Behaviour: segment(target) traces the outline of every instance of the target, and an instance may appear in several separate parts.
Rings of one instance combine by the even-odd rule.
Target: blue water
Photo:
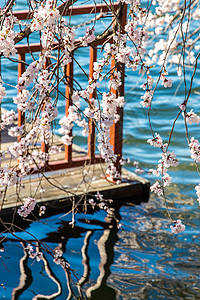
[[[189,154],[185,132],[184,122],[182,115],[176,123],[169,150],[175,152],[180,162],[179,166],[170,170],[169,174],[173,177],[171,186],[166,189],[167,202],[151,193],[149,202],[138,205],[122,206],[119,210],[121,228],[119,229],[106,221],[106,213],[102,211],[97,211],[91,214],[77,214],[75,228],[71,229],[69,224],[71,216],[61,214],[43,219],[30,225],[26,230],[34,235],[52,250],[60,244],[63,249],[65,259],[69,262],[72,269],[72,288],[76,299],[79,295],[76,283],[82,277],[84,270],[88,269],[88,279],[83,285],[83,295],[95,299],[200,299],[199,269],[200,265],[200,241],[199,237],[200,229],[200,212],[194,189],[195,185],[199,183],[199,178]],[[16,290],[20,282],[20,259],[25,256],[21,242],[9,234],[2,234],[9,239],[1,244],[5,251],[0,254],[0,299],[18,299],[22,300],[33,299],[67,299],[69,293],[66,276],[62,268],[56,265],[49,254],[44,255],[50,265],[45,269],[45,261],[36,262],[30,259],[24,259],[25,273],[27,274],[26,287],[17,294]],[[142,108],[139,102],[143,92],[139,87],[144,81],[137,74],[127,69],[124,120],[124,139],[123,156],[131,161],[125,167],[134,172],[133,162],[138,161],[140,165],[146,172],[142,175],[153,183],[156,178],[147,174],[149,168],[155,169],[162,153],[156,148],[150,147],[146,140],[151,137],[147,114],[147,110]],[[152,117],[152,127],[167,143],[173,121],[179,111],[178,106],[184,101],[184,85],[180,78],[176,77],[175,68],[169,70],[170,77],[173,81],[172,89],[166,89],[160,86],[156,92],[151,113]],[[17,65],[13,66],[8,60],[2,58],[2,76],[7,85],[7,95],[2,105],[8,109],[13,108],[12,97],[17,92],[8,85],[16,86],[17,80],[16,73]],[[187,110],[194,108],[196,113],[200,114],[199,94],[198,96],[200,71],[198,68]],[[178,235],[172,235],[170,229],[171,221],[167,215],[166,202],[172,219],[181,219],[186,226],[186,230]],[[88,69],[87,49],[81,49],[77,57],[84,68]],[[84,88],[87,83],[86,78],[75,65],[75,74]],[[190,137],[199,138],[199,126],[189,125]],[[17,232],[16,237],[26,240],[25,246],[33,239],[25,232]],[[86,138],[81,138],[78,132],[76,142],[85,147]],[[60,114],[64,114],[64,102],[61,98],[58,106]],[[156,76],[159,70],[155,69],[151,76]],[[86,257],[83,264],[83,256],[84,248]],[[53,276],[49,277],[49,270],[53,272]],[[18,7],[23,8],[23,0]],[[39,294],[48,296],[36,297]],[[188,71],[188,80],[191,72]],[[62,292],[58,293],[61,286]],[[84,242],[87,247],[83,248]],[[180,88],[176,91],[178,84]],[[54,298],[50,296],[55,293]]]

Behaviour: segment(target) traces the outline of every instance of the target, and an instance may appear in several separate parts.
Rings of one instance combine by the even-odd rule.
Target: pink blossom
[[[97,200],[101,201],[105,200],[103,198],[103,195],[98,192],[100,191],[97,191],[97,194],[95,196]]]
[[[165,88],[173,86],[172,85],[172,80],[170,79],[166,79],[166,77],[163,81],[163,84]]]
[[[9,187],[15,185],[17,181],[17,172],[15,171],[6,164],[6,165],[2,167],[4,168],[0,168],[0,185],[4,187]],[[1,161],[4,156],[4,155],[1,151]]]
[[[150,106],[153,96],[154,92],[151,90],[149,91],[147,90],[144,95],[144,96],[139,97],[144,100],[139,103],[144,107],[148,108]]]
[[[167,79],[166,76],[167,74],[168,76],[168,72],[166,71],[164,71],[161,75],[160,80],[161,78],[162,84],[162,86],[163,84],[165,88],[173,86],[172,85],[172,80],[171,79]]]
[[[190,148],[190,155],[192,159],[198,162],[200,162],[200,148],[199,141],[193,137],[190,140],[189,146]]]
[[[0,85],[0,104],[4,96],[5,97],[6,96],[5,87],[4,88],[1,82]]]
[[[179,108],[184,112],[186,110],[186,106],[185,101],[183,103],[179,105]]]
[[[169,174],[166,173],[162,178],[163,180],[163,186],[165,187],[170,185],[171,181],[171,176],[170,178]]]
[[[155,133],[155,137],[152,139],[148,139],[147,142],[148,143],[153,146],[156,147],[162,147],[163,145],[163,141],[159,134]]]
[[[159,176],[161,171],[159,167],[159,166],[158,164],[158,169],[156,170],[152,170],[152,173],[153,175],[158,177]]]
[[[40,206],[39,212],[39,216],[40,216],[44,215],[46,210],[46,206],[42,205],[44,206]]]
[[[92,206],[93,210],[94,208],[96,204],[97,203],[93,200],[95,199],[90,199],[88,201],[91,206]]]
[[[41,252],[36,252],[35,255],[36,259],[38,262],[43,259],[43,253]]]
[[[86,32],[84,37],[80,37],[79,40],[82,44],[84,47],[89,46],[87,45],[95,40],[94,32],[95,30],[94,28],[90,29],[89,27],[86,27]]]
[[[164,162],[164,166],[168,168],[168,167],[172,167],[170,166],[176,167],[179,163],[178,159],[176,159],[176,155],[175,155],[174,151],[172,152],[168,151],[162,154],[162,161]]]
[[[145,171],[144,170],[140,168],[136,168],[135,171],[135,173],[140,175],[144,173]]]
[[[58,265],[60,265],[62,263],[63,257],[62,259],[63,251],[61,249],[57,248],[54,250],[54,260],[53,261]]]
[[[34,254],[34,249],[32,245],[28,244],[26,248],[24,249],[28,251],[29,256],[31,259],[35,259],[35,257],[38,262],[43,259],[43,253],[39,251],[36,251]]]
[[[195,186],[196,193],[198,198],[197,199],[197,200],[200,206],[200,184],[196,185],[198,186]]]
[[[148,75],[147,78],[147,83],[141,85],[140,87],[144,90],[148,89],[152,89],[153,85],[153,78],[152,77]]]
[[[0,36],[0,54],[2,54],[6,57],[15,56],[17,52],[14,44],[15,33],[13,29],[14,23],[13,21],[17,21],[14,19],[13,20],[11,16],[9,16],[4,18],[1,25]]]
[[[18,214],[22,217],[27,217],[34,209],[36,204],[36,200],[35,198],[27,197],[29,198],[24,198],[23,201],[24,201],[24,205],[20,206],[22,207],[17,210]]]
[[[161,186],[157,180],[150,188],[152,192],[156,193],[158,196],[163,195],[163,192]]]
[[[170,228],[173,234],[177,234],[183,232],[185,229],[185,225],[183,225],[181,220],[176,220],[178,221],[174,221],[174,225],[171,225]]]
[[[183,111],[182,116],[185,118],[186,122],[186,123],[190,124],[195,123],[199,124],[200,120],[200,117],[192,111],[194,110],[192,108],[191,111],[187,113],[186,112],[184,113]]]
[[[17,117],[17,114],[13,111],[15,110],[9,110],[11,111],[6,111],[6,112],[2,114],[1,119],[2,120],[1,127],[3,128],[7,125],[11,125]]]

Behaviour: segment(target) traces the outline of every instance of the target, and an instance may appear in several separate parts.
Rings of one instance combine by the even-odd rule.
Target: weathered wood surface
[[[147,180],[135,174],[124,169],[122,171],[122,182],[118,184],[111,182],[106,179],[105,168],[105,163],[99,163],[97,164],[91,164],[83,166],[56,171],[44,172],[44,174],[32,174],[21,180],[23,188],[18,190],[19,198],[17,194],[16,187],[9,187],[5,199],[0,201],[0,218],[4,215],[11,214],[20,206],[23,204],[23,198],[30,196],[36,198],[39,205],[45,203],[55,207],[65,207],[67,202],[71,204],[72,199],[79,199],[82,197],[89,197],[99,192],[107,199],[127,201],[134,203],[138,203],[141,201],[148,201],[150,183]],[[54,136],[54,144],[62,146],[62,151],[51,156],[51,161],[61,160],[65,158],[64,148],[58,136]],[[1,149],[6,150],[15,141],[2,131],[2,140]],[[73,157],[82,156],[87,155],[86,151],[80,147],[73,144]],[[6,157],[2,164],[3,167],[6,163],[10,165],[10,158]],[[11,165],[15,166],[18,160],[12,160]],[[41,188],[45,191],[41,192]]]
[[[39,174],[28,176],[22,182],[24,186],[20,191],[20,198],[22,199],[30,196],[35,197],[38,201],[38,203],[51,202],[57,202],[58,204],[66,200],[76,196],[96,194],[98,191],[103,194],[105,198],[116,200],[128,200],[132,202],[139,197],[147,200],[149,192],[149,182],[145,179],[135,174],[123,169],[122,182],[118,184],[112,183],[105,178],[105,164],[95,164],[89,166],[73,168],[58,171],[46,172],[43,176]],[[16,187],[10,187],[7,192],[6,198],[3,204],[2,209],[15,207],[23,204],[17,197],[16,191]],[[42,188],[45,190],[42,194],[40,190]],[[40,187],[38,188],[39,183],[40,183]],[[56,188],[57,185],[60,188]]]

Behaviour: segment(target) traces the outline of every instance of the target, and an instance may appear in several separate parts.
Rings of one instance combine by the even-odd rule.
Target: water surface
[[[71,220],[69,215],[60,214],[33,223],[27,228],[28,232],[35,235],[40,240],[46,243],[51,250],[58,246],[62,246],[64,256],[74,271],[72,286],[74,294],[78,297],[79,293],[76,285],[78,281],[82,282],[83,295],[95,299],[200,299],[199,269],[200,265],[200,242],[199,238],[200,228],[200,212],[195,193],[194,186],[199,183],[199,178],[189,154],[184,126],[184,121],[181,116],[176,125],[169,150],[175,152],[180,162],[179,166],[168,171],[174,183],[166,190],[168,209],[172,219],[168,217],[165,201],[161,198],[151,195],[149,202],[138,205],[123,206],[119,209],[121,228],[117,229],[115,225],[106,221],[106,213],[102,211],[97,211],[91,214],[76,214],[76,226],[72,230],[69,224]],[[0,254],[0,299],[18,299],[22,300],[33,299],[67,299],[69,292],[67,285],[68,278],[62,269],[54,263],[50,255],[46,253],[43,261],[37,262],[27,257],[22,248],[30,242],[31,236],[21,231],[17,236],[25,240],[24,245],[12,236],[4,234],[9,240],[1,245],[6,250]],[[155,169],[161,154],[160,150],[150,147],[146,140],[151,137],[146,110],[141,107],[139,102],[143,92],[139,87],[143,83],[143,79],[139,78],[138,73],[128,70],[126,80],[126,100],[124,122],[124,141],[123,156],[131,160],[125,167],[134,172],[133,162],[138,161],[141,167],[146,171],[142,176],[147,178],[153,183],[156,178],[146,175],[149,168]],[[160,86],[156,92],[152,110],[152,127],[167,143],[173,121],[179,110],[179,105],[184,101],[184,86],[180,78],[176,77],[175,69],[171,68],[169,74],[173,81],[173,87],[167,90]],[[16,84],[16,68],[7,59],[2,59],[2,73],[3,79],[7,84],[7,95],[2,104],[7,109],[13,108],[12,99],[15,92],[8,86]],[[195,112],[200,114],[199,89],[200,72],[198,69],[195,80],[188,109],[195,107]],[[178,219],[182,219],[187,229],[179,235],[173,235],[170,230],[171,221]],[[87,80],[75,65],[75,74],[84,88]],[[199,138],[199,126],[189,125],[190,135]],[[80,61],[87,70],[88,66],[85,57],[87,50],[83,48],[80,52]],[[84,148],[86,139],[80,137],[78,132],[76,141]],[[64,101],[61,99],[58,105],[60,114],[64,114]],[[24,266],[26,277],[21,277],[20,262]],[[152,75],[156,76],[159,70],[155,69]],[[180,89],[176,92],[178,84]]]

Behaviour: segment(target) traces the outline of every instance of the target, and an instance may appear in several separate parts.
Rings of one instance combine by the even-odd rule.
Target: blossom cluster
[[[114,201],[110,199],[104,199],[103,195],[98,192],[97,192],[95,196],[96,200],[92,198],[88,200],[89,204],[91,205],[93,209],[96,207],[97,207],[101,209],[106,211],[109,215],[113,215],[113,211],[114,212],[113,208],[109,207],[109,204],[107,203],[111,203]]]
[[[103,109],[99,121],[101,130],[98,135],[97,142],[98,140],[98,148],[102,157],[108,165],[107,172],[111,178],[118,178],[120,177],[118,173],[114,164],[114,161],[115,163],[117,159],[117,155],[113,150],[112,146],[110,143],[110,127],[119,120],[119,116],[116,108],[123,107],[124,103],[124,99],[123,97],[119,97],[117,98],[115,94],[111,93],[103,93],[102,103],[102,107]]]
[[[34,252],[34,249],[32,245],[30,244],[29,243],[25,249],[28,253],[30,258],[35,259],[39,262],[40,261],[43,259],[43,253],[40,251],[38,251]]]
[[[163,188],[170,185],[171,181],[171,176],[167,173],[169,167],[176,167],[179,163],[179,162],[174,152],[167,151],[163,150],[161,161],[160,159],[159,161],[158,168],[155,170],[151,170],[151,173],[156,176],[160,176],[161,174],[162,180],[162,185],[159,185],[161,184],[157,181],[151,186],[151,190],[159,196],[163,194],[163,190],[162,187],[163,185]],[[158,147],[159,144],[161,148],[163,145],[163,143],[162,143],[159,135],[156,135],[157,139],[150,140],[150,143],[156,147]]]
[[[68,269],[70,266],[70,264],[65,260],[63,256],[63,252],[60,248],[56,248],[54,251],[54,260],[53,260],[55,264],[56,262],[56,264],[61,266],[65,269]]]
[[[58,264],[61,264],[63,252],[62,250],[56,248],[54,251],[54,260],[53,260],[56,264],[60,265]]]
[[[168,152],[163,152],[162,157],[162,158],[159,162],[157,170],[153,170],[152,173],[152,174],[157,176],[161,175],[162,177],[163,188],[164,187],[169,186],[171,182],[171,177],[167,172],[169,167],[176,167],[179,163],[178,159],[176,159],[176,154],[175,156],[174,152],[166,151]],[[161,187],[161,186],[157,180],[151,187],[151,191],[158,194],[158,195],[162,195],[163,193]]]
[[[5,87],[4,88],[1,82],[0,83],[0,104],[4,96],[5,97],[6,96]]]
[[[154,94],[153,90],[147,90],[143,96],[141,96],[141,100],[142,99],[144,100],[139,103],[142,105],[142,106],[147,108],[150,107],[152,101],[153,95]]]
[[[50,126],[52,121],[54,121],[58,114],[58,112],[57,107],[52,105],[50,96],[49,98],[45,98],[44,110],[42,111],[39,128],[40,130],[40,140],[46,144],[49,144],[50,140],[52,136],[51,132],[51,128]]]
[[[41,97],[44,98],[47,94],[48,96],[49,88],[51,81],[49,78],[50,74],[49,74],[48,70],[42,70],[37,79],[38,82],[35,86],[36,88],[39,92]]]
[[[88,123],[85,118],[84,118],[80,112],[80,108],[82,99],[89,101],[89,94],[93,93],[94,89],[100,85],[95,81],[91,81],[93,80],[89,79],[89,83],[85,90],[78,91],[74,91],[72,95],[72,104],[68,109],[68,115],[61,118],[59,122],[60,126],[59,133],[64,136],[61,138],[62,142],[66,145],[71,145],[73,137],[72,136],[72,129],[75,122],[81,129],[82,127],[82,135],[84,136],[87,134],[88,130]],[[97,101],[93,99],[90,99],[90,106],[89,106],[83,111],[83,115],[89,118],[94,118],[96,121],[98,118],[98,109],[94,108],[97,103]]]
[[[142,106],[147,108],[150,107],[153,97],[154,93],[153,89],[152,91],[153,85],[153,81],[154,81],[152,77],[149,75],[147,75],[147,82],[141,85],[140,87],[144,90],[146,90],[145,94],[139,98],[143,99],[144,100],[139,103],[142,105]]]
[[[195,50],[199,51],[199,45],[196,45],[196,35],[194,34],[191,26],[188,26],[187,13],[182,18],[180,0],[168,1],[158,0],[160,1],[153,1],[151,5],[156,5],[155,9],[154,9],[148,13],[148,17],[146,20],[146,27],[149,28],[149,35],[152,35],[155,41],[154,44],[148,52],[148,57],[146,57],[146,63],[151,64],[157,63],[160,65],[172,63],[177,65],[177,73],[180,77],[182,73],[182,68],[183,64],[194,65],[195,61]],[[193,6],[188,5],[187,9],[189,10],[190,18],[190,23],[193,22],[194,27],[198,26],[199,16],[199,11],[198,2],[195,2]],[[187,54],[184,58],[181,53],[181,48],[183,44],[183,34],[191,38],[187,39]],[[171,84],[166,81],[165,84]]]
[[[200,184],[196,185],[198,186],[195,186],[196,193],[198,198],[197,199],[197,200],[200,206]]]
[[[22,217],[26,217],[34,210],[36,203],[36,199],[34,198],[28,197],[23,199],[24,203],[17,211],[20,216]]]
[[[167,79],[166,77],[168,74],[169,73],[165,70],[161,75],[160,80],[161,78],[162,84],[165,88],[173,86],[172,85],[172,80],[171,79]]]
[[[15,56],[17,52],[14,46],[15,31],[14,33],[13,27],[14,23],[16,20],[17,19],[12,16],[7,16],[9,17],[5,17],[3,23],[1,27],[0,34],[0,54],[3,54],[5,58],[6,57]]]
[[[34,102],[30,100],[29,99],[30,94],[28,90],[24,89],[15,97],[13,97],[13,102],[18,105],[18,109],[22,111],[22,112],[26,112],[24,111],[28,110],[30,111],[34,109]]]
[[[7,187],[9,187],[15,185],[17,181],[17,172],[12,169],[11,170],[7,164],[1,168],[0,169],[0,186]],[[2,159],[4,156],[3,154]]]
[[[190,155],[193,160],[197,162],[200,162],[200,145],[198,140],[193,137],[190,140],[189,146],[190,148]]]
[[[33,20],[32,24],[31,25],[31,30],[34,31],[42,30],[46,26],[50,27],[55,24],[55,20],[57,20],[60,16],[59,11],[55,8],[53,8],[53,1],[49,0],[47,0],[45,5],[41,5],[38,9],[34,11]]]
[[[89,46],[87,45],[95,40],[95,38],[94,34],[95,28],[90,29],[89,27],[86,27],[86,31],[85,36],[79,38],[79,40],[84,47]]]
[[[39,70],[42,68],[43,60],[42,58],[37,59],[39,60],[34,61],[30,64],[29,65],[26,70],[21,76],[18,80],[18,84],[17,87],[18,91],[25,89],[37,78]]]
[[[182,116],[184,117],[187,124],[190,124],[195,123],[199,124],[200,120],[200,118],[197,114],[193,112],[193,109],[191,109],[191,111],[187,113],[182,112]]]
[[[59,35],[61,36],[64,46],[66,53],[71,52],[73,49],[74,51],[75,35],[75,31],[73,27],[72,28],[68,26],[66,21],[63,17],[61,20],[60,27]]]
[[[163,145],[163,141],[159,134],[155,133],[155,137],[151,139],[148,139],[147,142],[148,143],[153,146],[156,147],[157,147],[161,148]]]
[[[35,120],[37,121],[31,125],[33,125],[32,127],[25,136],[20,139],[12,144],[8,149],[8,153],[13,157],[18,159],[19,164],[18,165],[18,175],[21,176],[26,176],[29,172],[31,168],[31,166],[34,162],[35,157],[35,153],[36,152],[38,157],[38,151],[34,151],[30,154],[28,151],[29,147],[33,144],[35,139],[39,134],[40,133],[39,128],[39,120]],[[19,129],[23,131],[23,128]]]
[[[4,129],[6,125],[11,125],[17,117],[17,115],[14,111],[13,108],[12,110],[3,112],[3,114],[1,116],[1,128]]]
[[[178,221],[174,221],[174,224],[170,226],[171,230],[173,234],[177,234],[183,232],[185,229],[185,225],[181,223],[183,222],[180,220],[176,220]]]

